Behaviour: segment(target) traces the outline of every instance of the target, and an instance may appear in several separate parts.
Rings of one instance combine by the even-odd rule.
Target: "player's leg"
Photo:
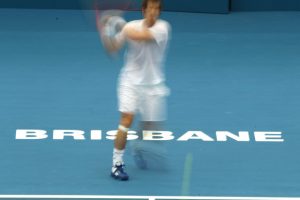
[[[141,140],[133,141],[132,146],[133,153],[134,159],[138,167],[142,169],[150,168],[154,167],[159,169],[163,165],[161,161],[165,162],[166,151],[161,141],[146,141],[142,140],[144,134],[148,131],[162,131],[164,123],[166,119],[166,96],[170,93],[167,87],[163,85],[159,85],[152,87],[147,87],[143,89],[143,97],[140,107],[141,116],[140,129],[138,132],[139,137]],[[154,164],[157,166],[150,166]]]
[[[120,85],[118,89],[119,106],[119,110],[121,113],[121,119],[118,127],[118,131],[116,137],[114,145],[113,156],[113,165],[111,175],[113,177],[120,180],[128,180],[128,176],[126,172],[124,170],[124,163],[123,156],[125,152],[125,149],[127,141],[127,133],[133,121],[137,103],[138,99],[136,89],[133,87],[126,86],[122,85]]]
[[[115,140],[114,145],[115,148],[120,150],[125,149],[127,138],[127,133],[129,128],[130,128],[134,118],[134,114],[130,113],[121,113],[121,118],[118,129],[117,135]]]
[[[120,123],[114,144],[113,157],[113,164],[111,176],[117,179],[122,180],[128,180],[128,176],[124,169],[124,163],[123,158],[125,150],[127,139],[127,133],[133,121],[134,117],[134,115],[129,113],[121,113],[121,118]]]
[[[147,163],[147,155],[149,155],[154,143],[158,144],[158,142],[152,141],[144,141],[143,138],[143,133],[146,133],[147,130],[156,131],[164,130],[162,129],[163,125],[163,122],[159,121],[158,122],[152,121],[141,121],[139,124],[139,128],[137,132],[138,138],[138,140],[135,140],[131,142],[131,147],[134,160],[139,169],[146,169],[149,167]]]

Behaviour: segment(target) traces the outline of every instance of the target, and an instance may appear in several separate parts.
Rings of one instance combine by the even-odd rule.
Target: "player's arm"
[[[102,38],[103,44],[106,50],[111,53],[114,53],[118,51],[122,48],[123,44],[120,42],[114,39],[110,38],[107,36],[102,35]]]
[[[152,32],[147,28],[142,29],[144,30],[137,30],[133,27],[127,26],[124,27],[124,32],[126,37],[132,40],[142,41],[153,40],[154,38]]]
[[[123,40],[118,38],[118,36],[115,38],[111,38],[103,34],[101,36],[103,44],[106,50],[111,53],[114,53],[120,50],[122,47],[124,43],[124,41]]]
[[[103,17],[99,25],[101,35],[101,38],[103,45],[108,52],[110,53],[114,53],[120,50],[124,44],[124,40],[125,40],[123,31],[122,30],[118,33],[115,35],[111,35],[110,32],[109,28],[111,28],[106,25],[107,24],[109,19],[110,19],[110,16],[107,16]]]
[[[140,41],[153,40],[154,38],[152,34],[149,29],[146,28],[140,31],[139,31],[134,28],[130,26],[125,26],[121,32],[117,37],[113,39],[108,37],[104,35],[102,35],[102,40],[105,47],[110,53],[113,53],[119,51],[122,47],[124,43],[124,39],[123,36],[124,36],[129,39],[134,40]]]

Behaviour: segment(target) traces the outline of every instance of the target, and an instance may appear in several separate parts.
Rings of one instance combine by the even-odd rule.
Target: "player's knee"
[[[125,126],[120,124],[118,127],[119,132],[126,133],[126,135],[129,130],[129,128]]]

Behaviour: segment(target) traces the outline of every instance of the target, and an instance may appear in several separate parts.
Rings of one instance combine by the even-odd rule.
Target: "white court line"
[[[13,199],[11,198],[18,199],[146,199],[150,200],[165,199],[170,199],[185,200],[183,199],[192,200],[300,200],[300,197],[233,197],[223,196],[225,197],[217,196],[164,196],[133,196],[103,195],[0,195],[0,199]]]

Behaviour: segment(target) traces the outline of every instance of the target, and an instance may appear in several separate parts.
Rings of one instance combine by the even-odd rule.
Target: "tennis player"
[[[127,23],[113,41],[108,39],[102,38],[106,49],[112,52],[118,51],[126,41],[128,43],[125,58],[125,64],[120,73],[119,78],[118,92],[119,110],[121,113],[121,117],[116,138],[114,143],[113,156],[113,164],[111,174],[112,177],[118,180],[128,180],[129,176],[125,171],[123,157],[125,149],[128,131],[131,126],[134,119],[137,114],[141,114],[141,120],[145,130],[152,130],[158,127],[157,125],[166,120],[166,97],[169,93],[169,89],[165,86],[164,63],[165,54],[170,36],[170,27],[169,23],[159,18],[162,7],[162,0],[143,0],[142,5],[142,11],[144,19],[132,21]],[[145,167],[144,162],[141,166],[137,163],[140,166]],[[141,161],[142,157],[137,160]]]

